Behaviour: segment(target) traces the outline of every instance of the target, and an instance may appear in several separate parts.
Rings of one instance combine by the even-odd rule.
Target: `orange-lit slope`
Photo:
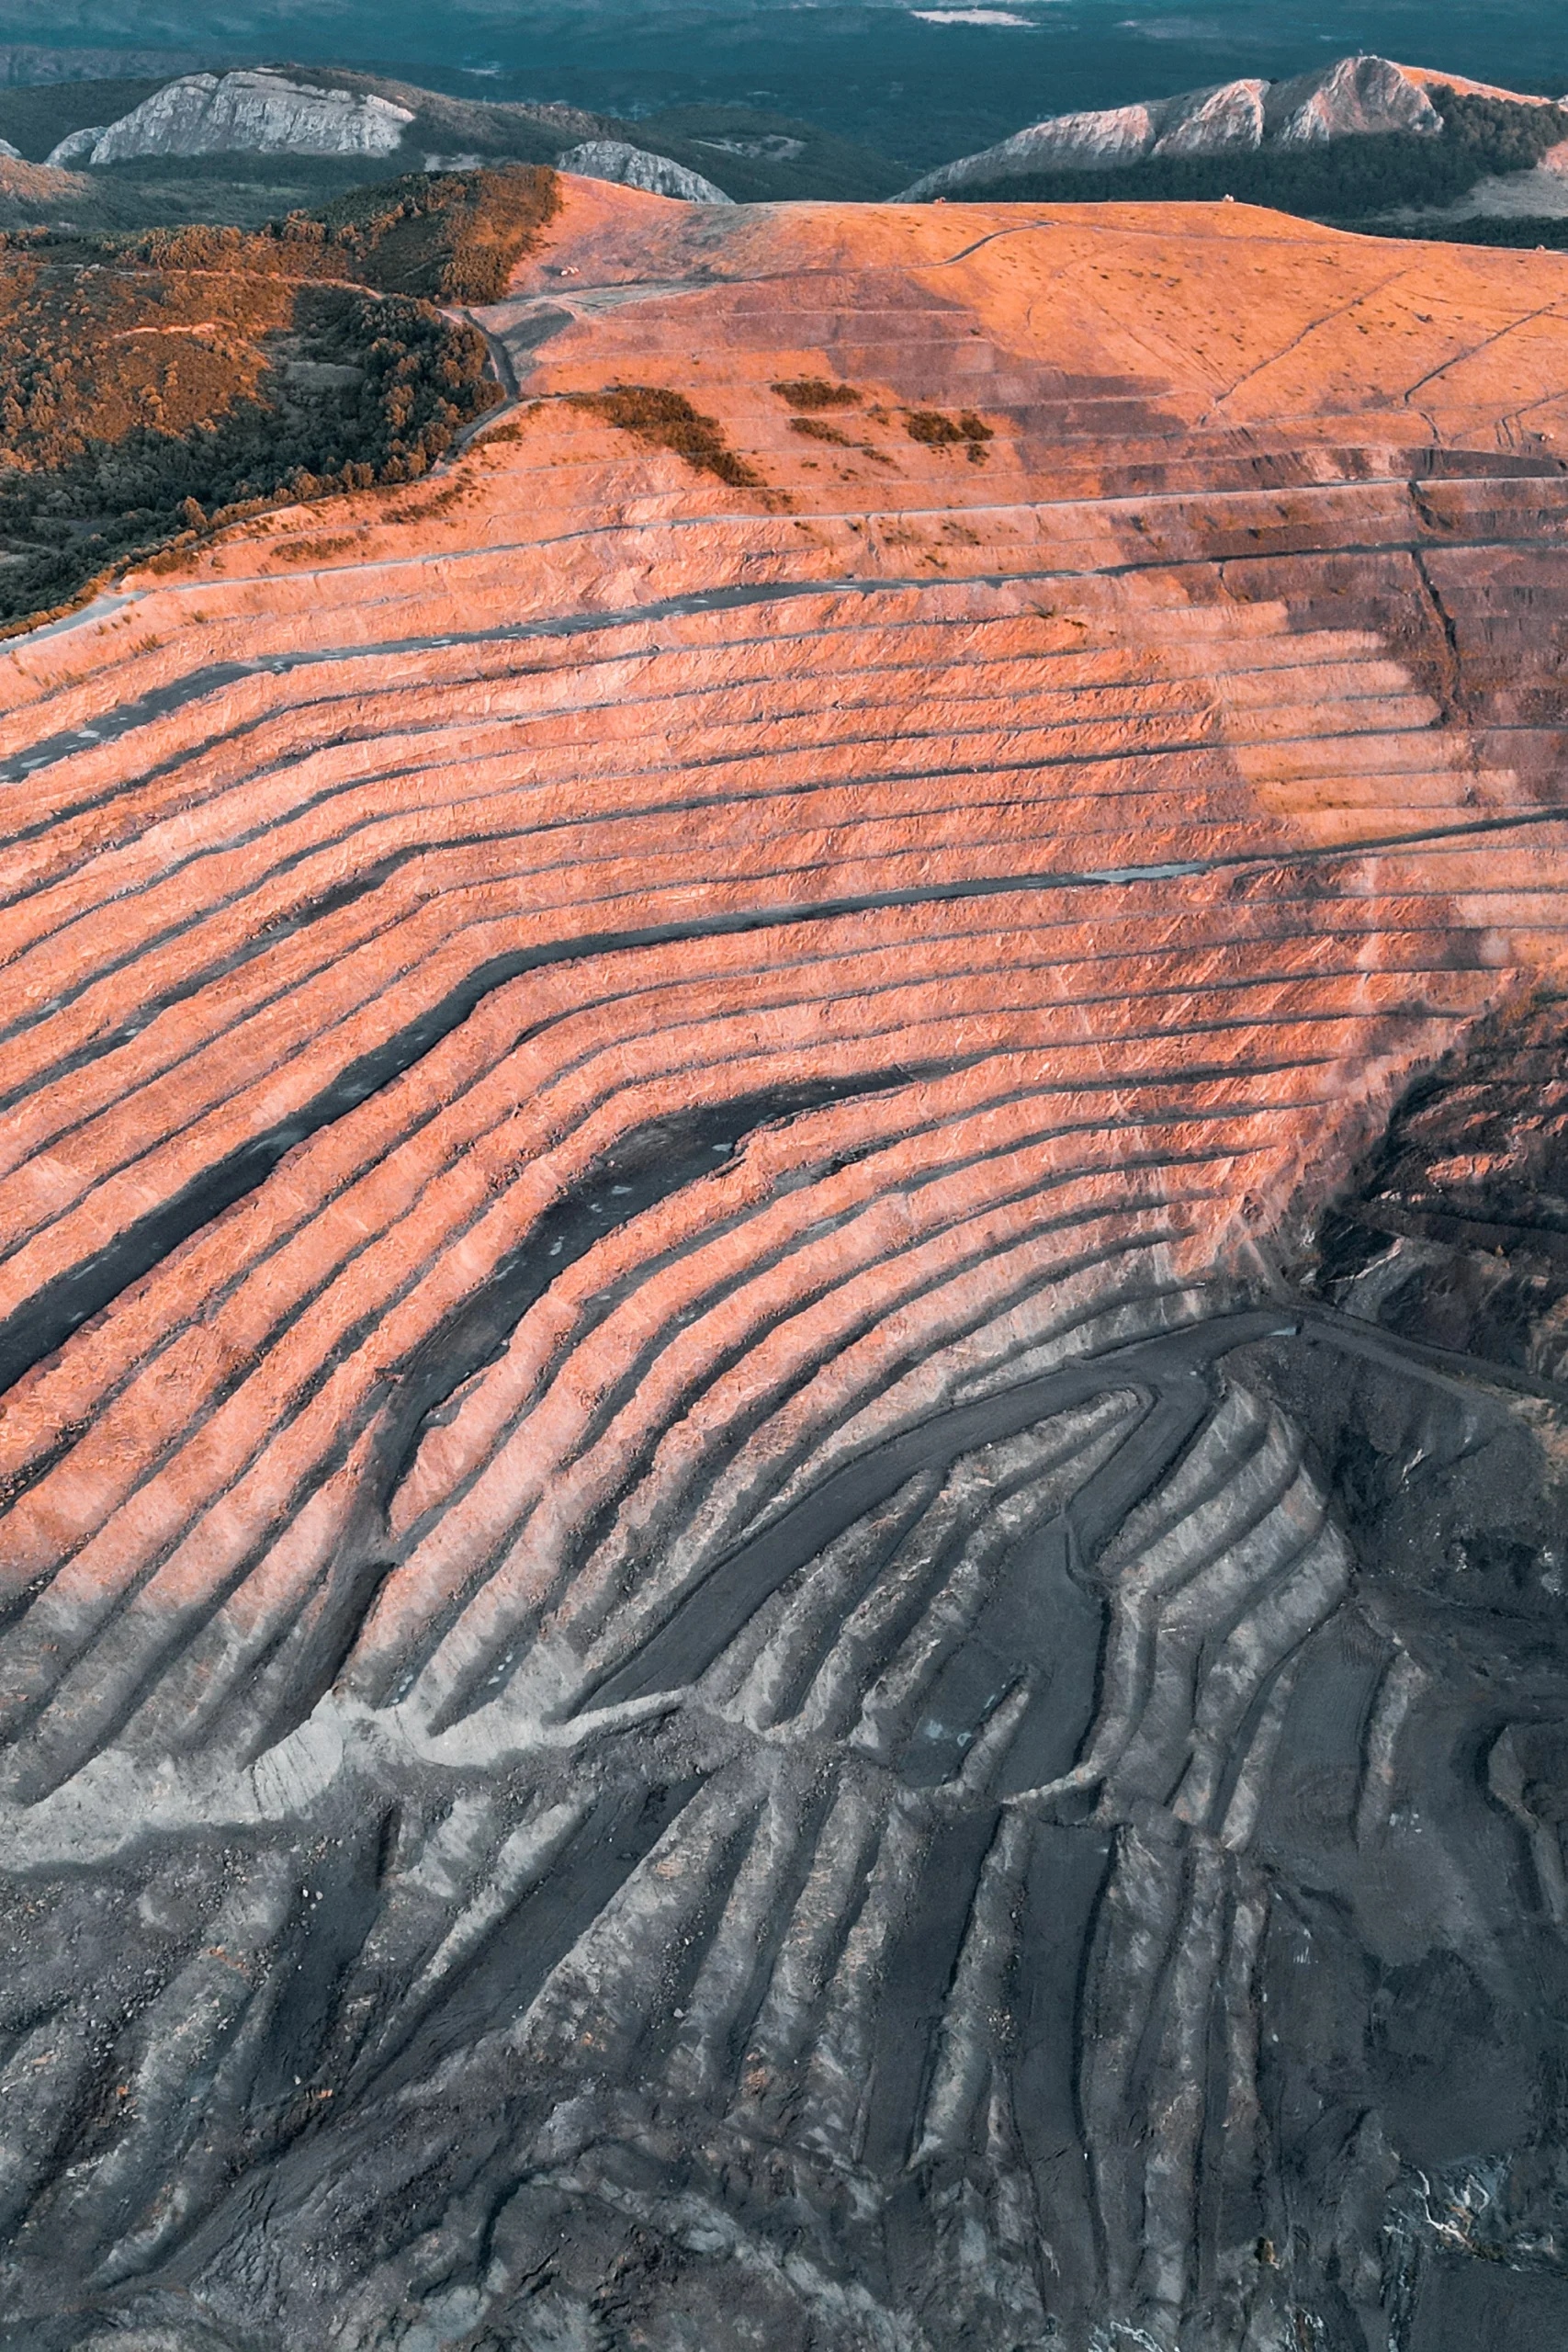
[[[1322,1188],[1403,1078],[1563,942],[1554,677],[1567,488],[1555,463],[1568,263],[1355,241],[1229,207],[1059,211],[795,208],[726,216],[584,186],[549,256],[489,322],[529,395],[439,487],[277,517],[3,660],[12,904],[6,919],[6,1572],[39,1595],[7,1636],[16,1772],[48,1781],[115,1736],[221,1716],[368,1509],[398,1558],[347,1669],[369,1691],[417,1666],[434,1703],[535,1627],[614,1643],[613,1596],[653,1597],[840,1452],[1035,1351],[1081,1345],[1103,1300],[1165,1314]],[[805,1086],[854,1090],[755,1138],[608,1235],[541,1295],[442,1425],[414,1443],[399,1401],[411,1363],[618,1144],[676,1114]],[[619,382],[687,390],[771,488],[733,492],[560,399]],[[811,413],[852,447],[803,434],[772,384],[807,376],[852,384],[863,402]],[[979,414],[995,437],[933,447],[909,437],[908,411]]]
[[[0,1005],[4,1791],[46,1850],[170,1754],[213,1788],[318,1718],[386,1725],[430,1767],[510,1757],[587,1704],[653,1702],[761,1634],[690,1597],[877,1448],[1087,1359],[1269,1307],[1298,1235],[1409,1080],[1484,1012],[1562,967],[1568,944],[1561,652],[1568,616],[1568,259],[1359,241],[1240,209],[692,208],[578,183],[553,245],[484,323],[522,395],[439,480],[247,524],[79,620],[0,652],[8,893]],[[1136,1729],[1156,1548],[1139,1559],[1075,1785],[1176,1807],[1219,1871],[1247,1844],[1250,1783],[1220,1770],[1280,1666],[1345,1588],[1297,1438],[1254,1403],[1220,1410],[1190,1479],[1251,1478],[1267,1542],[1169,1642],[1180,1723]],[[735,488],[572,399],[621,386],[681,392],[760,481]],[[905,1706],[946,1635],[910,1633],[898,1694],[846,1648],[812,1720],[824,1738]],[[1105,2189],[1111,2308],[1181,2313],[1180,2259],[1140,2304],[1128,2285],[1146,2224]],[[1241,1647],[1234,1594],[1288,1558],[1301,1575]],[[1084,2111],[1121,2111],[1111,2042]],[[844,2144],[856,2163],[854,2064],[841,2053]]]

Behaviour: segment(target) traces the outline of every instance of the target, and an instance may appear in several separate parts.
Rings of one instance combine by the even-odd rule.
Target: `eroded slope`
[[[6,919],[4,1788],[18,1954],[6,1995],[7,2298],[17,2344],[549,2346],[1468,2346],[1561,2308],[1556,2211],[1562,1406],[1555,1358],[1378,1319],[1315,1228],[1417,1076],[1561,991],[1564,956],[1562,264],[1352,241],[1237,209],[709,212],[579,183],[552,246],[481,322],[520,397],[443,480],[254,522],[4,658],[11,908]],[[1435,1544],[1496,1548],[1434,1580]]]

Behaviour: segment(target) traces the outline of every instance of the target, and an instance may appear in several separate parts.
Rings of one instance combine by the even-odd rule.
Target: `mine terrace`
[[[1568,1362],[1567,257],[1356,237],[1239,204],[701,205],[570,177],[497,300],[446,302],[500,395],[417,469],[189,526],[0,650],[6,850],[0,1195],[0,1816],[8,1853],[0,2341],[19,2352],[591,2347],[1468,2352],[1561,2305],[1560,2143]]]

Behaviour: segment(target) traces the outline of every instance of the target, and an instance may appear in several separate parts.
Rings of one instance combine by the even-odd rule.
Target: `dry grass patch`
[[[803,377],[773,382],[770,389],[791,406],[807,412],[858,406],[863,402],[863,394],[852,386],[816,377]]]
[[[592,414],[619,430],[627,431],[649,446],[670,449],[695,470],[709,474],[734,488],[765,489],[763,476],[728,447],[718,421],[697,411],[684,396],[664,388],[627,385],[595,393],[566,394],[567,404]]]
[[[859,446],[840,431],[814,417],[796,416],[790,419],[790,429],[800,435],[843,448],[852,448]]]
[[[986,462],[986,445],[995,437],[993,429],[971,411],[963,411],[955,417],[939,411],[915,410],[905,413],[905,427],[910,438],[921,445],[938,448],[964,446],[972,463]]]

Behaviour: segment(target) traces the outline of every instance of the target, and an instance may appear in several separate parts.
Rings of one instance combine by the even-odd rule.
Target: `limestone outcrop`
[[[581,142],[559,154],[556,167],[570,174],[632,187],[649,193],[689,201],[728,205],[733,199],[704,175],[668,158],[621,141],[600,139]]]
[[[1264,108],[1263,139],[1281,146],[1318,144],[1337,138],[1403,132],[1439,136],[1442,120],[1421,78],[1385,59],[1359,55],[1339,60],[1324,74],[1301,75],[1269,86]]]
[[[108,125],[83,126],[69,133],[50,151],[42,168],[62,171],[76,169],[91,161],[98,142],[106,134]]]
[[[413,112],[374,93],[324,87],[264,71],[234,71],[220,75],[200,72],[174,80],[112,124],[70,133],[47,158],[51,165],[108,164],[143,156],[241,152],[386,156],[397,150]]]
[[[426,127],[482,128],[488,139],[528,150],[545,138],[551,148],[590,120],[568,108],[463,107],[434,97],[421,116],[412,106],[369,89],[323,86],[297,76],[271,71],[233,71],[220,75],[200,72],[174,80],[115,122],[76,129],[57,143],[47,160],[51,169],[101,167],[141,157],[246,152],[389,158],[402,149],[412,124],[428,119]],[[624,141],[597,136],[578,141],[558,156],[561,170],[688,201],[728,205],[733,199],[703,174]],[[430,172],[471,169],[486,159],[479,149],[433,149],[418,141],[417,162]],[[411,101],[426,95],[408,89]]]
[[[1440,136],[1443,120],[1427,90],[1443,77],[1370,55],[1342,58],[1321,72],[1274,84],[1248,78],[1166,99],[1111,109],[1048,118],[985,150],[937,168],[909,186],[899,200],[914,200],[1030,173],[1115,168],[1153,157],[1194,156],[1314,145],[1342,138],[1395,132]],[[1451,86],[1475,92],[1479,86],[1454,76]]]
[[[1354,239],[1240,207],[686,207],[578,178],[546,248],[479,319],[516,396],[438,479],[241,521],[0,654],[6,891],[0,924],[0,1827],[6,1856],[0,2324],[31,2352],[543,2348],[1461,2352],[1561,2335],[1568,2297],[1559,2224],[1568,1700],[1562,1249],[1568,978],[1568,299],[1560,258]]]

